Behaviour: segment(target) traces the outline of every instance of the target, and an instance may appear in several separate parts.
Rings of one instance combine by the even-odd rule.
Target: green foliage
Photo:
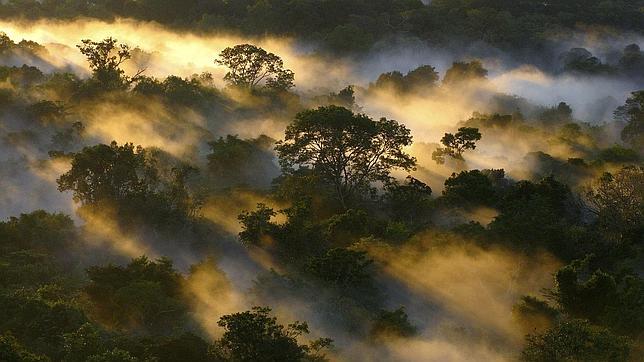
[[[374,1],[354,0],[332,1],[288,0],[265,0],[215,1],[179,0],[105,1],[90,5],[80,0],[63,1],[14,1],[0,4],[0,16],[7,18],[24,17],[30,19],[45,18],[66,19],[78,17],[90,17],[109,20],[119,17],[134,18],[186,29],[199,29],[209,31],[234,31],[259,36],[267,34],[293,36],[320,42],[330,51],[341,52],[367,51],[373,43],[402,33],[443,45],[452,43],[457,39],[467,41],[481,41],[502,49],[526,49],[542,51],[550,35],[569,35],[580,23],[588,27],[617,29],[623,31],[640,31],[643,16],[636,0],[588,2],[582,0],[550,3],[546,7],[539,0],[525,0],[517,3],[504,0],[494,0],[482,2],[463,0],[435,0],[426,5],[421,0],[386,0]]]
[[[13,86],[19,88],[27,89],[33,86],[41,85],[46,78],[42,71],[35,67],[24,64],[20,67],[12,66],[13,67],[4,66],[0,66],[0,79],[7,81]]]
[[[355,88],[352,84],[338,91],[337,93],[333,92],[327,95],[315,97],[314,100],[318,103],[322,105],[334,105],[342,107],[349,109],[355,110],[360,109],[356,103],[355,94]]]
[[[83,83],[74,73],[60,73],[56,72],[48,75],[37,87],[42,91],[57,95],[59,100],[69,100],[80,94]]]
[[[249,245],[261,243],[263,237],[268,237],[271,231],[275,230],[275,225],[270,222],[270,219],[276,215],[276,213],[273,209],[268,207],[264,204],[261,203],[257,205],[257,210],[251,212],[245,211],[237,217],[242,225],[242,230],[239,234],[239,237],[242,242]]]
[[[175,76],[169,76],[159,85],[164,95],[170,104],[175,105],[194,106],[192,107],[200,106],[200,104],[207,101],[209,94],[202,86],[198,80],[194,78],[190,80]],[[138,82],[134,90],[136,91],[139,86]],[[139,89],[140,92],[145,93],[144,89]],[[152,92],[148,89],[147,91],[153,94],[157,92]]]
[[[80,122],[75,122],[69,127],[59,131],[51,137],[51,149],[48,154],[53,158],[64,155],[65,153],[75,149],[82,139],[85,134],[85,126]]]
[[[309,333],[308,326],[305,322],[295,322],[285,327],[277,323],[277,318],[270,315],[271,309],[266,307],[255,307],[250,311],[226,315],[220,318],[218,325],[224,329],[224,333],[219,342],[222,352],[227,360],[238,361],[289,361],[298,362],[310,356],[311,349],[317,350],[329,346],[331,341],[327,339],[313,341],[312,347],[299,344],[297,338]]]
[[[28,351],[10,334],[0,335],[0,360],[6,362],[45,362],[50,360],[44,356],[33,354]]]
[[[555,288],[552,292],[552,296],[565,312],[574,317],[587,319],[594,323],[604,325],[618,332],[638,336],[644,329],[644,280],[634,274],[614,275],[599,270],[591,271],[588,266],[590,258],[581,260],[577,260],[559,270],[555,276]]]
[[[461,127],[456,134],[446,133],[445,134],[441,141],[444,147],[437,148],[432,154],[432,158],[437,164],[445,164],[445,156],[449,156],[457,160],[464,161],[462,154],[469,149],[474,150],[476,147],[476,141],[480,140],[482,136],[478,128],[465,127]]]
[[[611,147],[601,150],[598,156],[598,159],[605,162],[620,164],[637,163],[640,158],[637,152],[633,149],[625,148],[617,144]]]
[[[87,359],[87,362],[138,362],[139,360],[131,355],[129,352],[116,348],[112,350],[108,351],[101,354],[92,356]]]
[[[560,102],[556,107],[549,108],[544,110],[538,117],[541,120],[547,125],[561,124],[571,122],[573,110],[568,104],[564,102]]]
[[[236,136],[227,135],[225,139],[220,137],[217,141],[209,142],[211,153],[207,156],[208,160],[208,167],[217,185],[224,186],[246,185],[253,186],[265,186],[268,182],[279,174],[279,170],[273,163],[274,156],[270,150],[275,141],[266,136],[261,136],[255,139],[251,139],[243,140]]]
[[[578,175],[589,176],[583,172],[583,170],[576,167],[572,167],[575,161],[571,162],[565,162],[546,153],[539,151],[535,152],[531,152],[526,154],[524,161],[532,166],[530,179],[537,180],[550,176],[556,177],[559,180],[565,180],[571,183],[570,181],[575,179],[573,177]]]
[[[390,88],[399,91],[401,91],[406,88],[405,85],[405,76],[399,71],[394,71],[380,74],[374,85],[377,88],[385,89]]]
[[[410,71],[406,74],[405,79],[408,88],[412,89],[416,89],[429,88],[436,86],[436,82],[439,80],[439,76],[435,68],[429,65],[422,65]]]
[[[195,334],[190,333],[186,333],[162,342],[156,349],[155,353],[159,362],[180,362],[185,361],[204,362],[213,361],[213,359],[209,352],[210,347],[207,342]]]
[[[368,258],[365,252],[341,248],[336,248],[328,250],[324,256],[311,259],[306,266],[306,270],[308,274],[330,286],[344,290],[350,291],[357,290],[367,290],[373,287],[371,274],[369,269],[373,262],[372,260]]]
[[[396,168],[411,170],[415,165],[415,159],[404,152],[403,147],[411,145],[412,139],[409,129],[393,120],[382,119],[375,121],[365,115],[355,114],[345,108],[334,106],[329,106],[297,113],[294,121],[287,127],[284,141],[279,141],[276,147],[284,173],[293,172],[294,168],[309,167],[335,188],[336,194],[342,206],[346,208],[350,202],[363,196],[366,191],[370,190],[372,182],[379,181],[387,182],[390,178],[390,171]]]
[[[43,210],[39,210],[26,214],[22,214],[18,217],[11,217],[7,222],[0,222],[0,240],[4,240],[0,247],[0,255],[10,251],[16,251],[29,249],[41,252],[56,253],[70,248],[76,243],[77,239],[76,230],[73,221],[69,216],[59,213],[50,214]]]
[[[452,176],[445,181],[445,188],[443,192],[445,199],[457,205],[478,205],[493,206],[497,201],[500,195],[500,186],[504,184],[504,179],[505,173],[503,169],[500,170],[480,170],[463,171],[458,174],[453,173]]]
[[[94,325],[90,323],[85,323],[75,331],[63,335],[64,361],[67,362],[81,362],[85,361],[91,356],[96,355],[105,350],[107,342],[106,337],[102,331]]]
[[[478,112],[474,112],[471,118],[466,121],[465,124],[467,127],[488,128],[497,128],[504,129],[516,124],[522,120],[519,115],[503,114],[496,113],[491,115],[487,114],[482,114]]]
[[[384,197],[387,203],[387,207],[392,219],[398,221],[404,222],[408,225],[413,226],[417,225],[420,226],[424,225],[427,221],[432,208],[431,199],[432,189],[421,181],[411,176],[407,176],[405,183],[401,184],[394,182],[386,187],[387,194]]]
[[[522,359],[527,362],[558,361],[581,361],[623,362],[628,361],[630,353],[630,343],[629,339],[612,334],[609,330],[592,326],[587,321],[579,320],[562,321],[553,328],[540,335],[532,335],[527,337],[527,345],[522,354]]]
[[[626,241],[630,239],[634,241],[642,241],[641,236],[644,229],[644,168],[635,166],[623,168],[614,175],[610,173],[604,173],[595,183],[594,187],[587,191],[586,196],[592,211],[597,215],[600,226],[617,235],[617,240]]]
[[[150,193],[156,188],[158,181],[158,176],[154,167],[146,160],[146,156],[143,148],[129,143],[119,146],[115,141],[108,145],[101,144],[91,147],[87,147],[73,157],[71,170],[60,176],[57,181],[59,191],[73,191],[74,199],[83,204],[89,204],[104,200],[125,200]]]
[[[190,332],[182,332],[178,325],[174,326],[177,333],[167,337],[151,337],[139,338],[132,334],[118,334],[113,331],[105,330],[93,324],[86,323],[73,333],[64,334],[64,356],[61,361],[68,362],[103,361],[141,361],[180,362],[188,360],[197,362],[218,361],[210,350],[211,346],[200,337]]]
[[[350,109],[356,106],[355,93],[354,86],[350,85],[341,90],[336,94],[331,94],[332,98],[336,99],[336,105]]]
[[[615,118],[626,123],[626,125],[621,133],[622,140],[632,145],[633,147],[642,149],[644,146],[644,91],[637,91],[632,93],[623,106],[618,107],[615,113]]]
[[[109,145],[101,144],[85,148],[72,156],[71,169],[57,179],[59,191],[72,191],[74,200],[81,203],[83,209],[91,212],[106,213],[112,212],[118,215],[117,221],[128,227],[137,225],[137,222],[167,230],[180,229],[187,224],[199,206],[199,199],[187,189],[186,179],[197,170],[187,165],[172,161],[167,175],[162,173],[161,165],[163,153],[153,149],[147,150],[129,143],[119,146],[115,141]]]
[[[89,39],[84,39],[81,44],[77,45],[81,53],[86,57],[93,74],[93,79],[101,89],[107,91],[125,89],[134,81],[135,81],[142,72],[140,70],[136,75],[131,78],[124,75],[125,72],[120,67],[124,62],[131,58],[131,54],[129,46],[125,44],[119,44],[116,39],[109,37],[99,42],[93,41]]]
[[[4,253],[0,258],[0,286],[6,287],[17,286],[27,286],[31,288],[36,288],[39,286],[48,284],[56,281],[57,276],[66,270],[50,255],[43,253],[39,253],[32,250],[22,250],[18,251]]]
[[[367,236],[374,221],[365,210],[348,209],[343,214],[336,214],[325,221],[327,228],[327,235],[326,236],[333,245],[348,245],[356,241],[363,236]]]
[[[214,63],[228,67],[229,71],[223,79],[233,86],[249,89],[256,89],[260,87],[273,90],[284,91],[294,87],[294,73],[288,69],[284,69],[283,61],[280,57],[261,48],[250,44],[242,44],[227,48],[220,53],[218,58]]]
[[[71,332],[76,330],[87,321],[85,315],[78,307],[65,302],[57,301],[53,302],[45,300],[36,295],[18,291],[0,293],[0,331],[4,332],[9,331],[19,340],[32,351],[50,356],[59,356],[63,350],[63,334]]]
[[[525,247],[545,247],[566,260],[574,257],[574,246],[569,236],[570,226],[576,222],[579,210],[573,201],[573,196],[568,186],[557,181],[552,177],[547,177],[536,183],[525,181],[520,181],[511,186],[500,201],[498,208],[500,213],[490,225],[490,230]]]
[[[73,284],[75,261],[69,260],[68,256],[78,251],[80,245],[76,229],[72,221],[68,216],[61,214],[50,214],[41,210],[27,214],[23,214],[19,217],[13,217],[5,222],[0,222],[0,278],[0,287],[23,288],[34,290],[45,286],[66,288],[66,284]]]
[[[136,83],[132,90],[133,92],[144,95],[149,96],[160,96],[164,95],[166,90],[162,82],[161,82],[155,78],[147,76],[141,76]]]
[[[324,38],[324,44],[326,48],[339,53],[344,53],[365,52],[374,44],[374,37],[371,33],[362,31],[358,25],[350,23],[345,25],[339,25],[327,33]]]
[[[592,55],[589,51],[583,48],[573,48],[560,56],[565,71],[574,73],[585,74],[596,74],[609,73],[613,71],[609,66],[602,64],[600,60]]]
[[[469,81],[483,80],[486,79],[488,72],[483,66],[481,62],[477,60],[474,60],[469,62],[454,62],[451,68],[448,69],[443,79],[443,83],[449,85],[457,85]]]
[[[93,73],[88,81],[51,68],[44,47],[29,41],[16,42],[0,33],[0,61],[18,66],[0,66],[0,107],[5,116],[1,134],[4,176],[18,170],[45,176],[52,165],[40,159],[50,146],[55,162],[71,159],[71,169],[58,179],[59,190],[73,192],[81,219],[110,218],[124,235],[140,237],[157,252],[174,252],[189,259],[206,251],[245,258],[212,233],[216,222],[199,218],[200,197],[193,191],[197,180],[203,194],[241,185],[262,189],[278,173],[268,136],[245,140],[231,135],[211,141],[205,173],[195,181],[196,168],[158,149],[135,147],[132,143],[90,146],[75,153],[95,132],[95,111],[105,105],[129,111],[149,103],[149,108],[178,116],[177,124],[199,118],[195,165],[205,166],[204,138],[240,119],[287,119],[308,104],[335,105],[301,112],[294,118],[277,150],[283,171],[266,197],[288,208],[279,211],[262,204],[240,215],[240,241],[281,271],[258,279],[254,290],[262,305],[288,306],[296,301],[343,336],[376,343],[417,334],[404,309],[382,310],[386,300],[379,291],[403,289],[405,280],[393,285],[363,250],[377,245],[404,250],[416,240],[437,235],[431,221],[441,206],[470,208],[482,205],[498,209],[500,215],[486,228],[475,221],[458,226],[436,242],[450,248],[472,240],[482,247],[520,249],[529,259],[545,248],[565,263],[593,251],[599,256],[587,262],[574,262],[556,272],[550,303],[526,296],[512,309],[524,330],[544,334],[528,337],[525,360],[626,360],[630,341],[613,333],[641,339],[644,311],[641,269],[642,214],[641,91],[635,92],[615,114],[616,122],[602,126],[574,123],[572,109],[565,102],[545,109],[513,95],[495,95],[488,114],[475,114],[454,134],[446,134],[433,158],[442,163],[448,156],[459,161],[481,138],[481,129],[493,136],[538,139],[542,145],[571,147],[570,157],[535,151],[526,157],[533,175],[571,175],[575,178],[515,182],[505,179],[503,170],[463,171],[446,179],[444,195],[433,201],[430,186],[413,177],[395,182],[394,169],[413,170],[416,160],[404,151],[412,143],[411,130],[393,120],[374,120],[362,114],[355,97],[383,88],[404,92],[447,94],[487,77],[487,71],[479,61],[453,63],[439,88],[437,71],[427,64],[407,72],[383,73],[366,93],[352,86],[319,97],[290,93],[295,77],[279,56],[247,43],[223,50],[216,64],[228,66],[227,83],[249,90],[242,102],[215,88],[212,74],[158,78],[126,75],[122,66],[139,52],[110,38],[97,42],[85,40],[79,46]],[[100,246],[80,243],[93,232],[91,221],[78,230],[69,216],[38,211],[0,221],[0,361],[257,361],[324,360],[329,338],[302,344],[307,324],[280,325],[267,307],[229,315],[219,320],[225,336],[219,341],[210,340],[190,310],[199,294],[186,287],[198,282],[198,267],[179,264],[192,273],[185,277],[166,259],[139,258],[124,266],[100,264],[115,257]],[[360,52],[396,49],[390,45],[411,40],[472,52],[469,42],[478,41],[495,48],[516,50],[527,63],[546,64],[539,59],[553,59],[548,41],[574,29],[595,29],[598,35],[628,29],[638,31],[644,18],[635,0],[585,1],[432,0],[427,6],[418,0],[250,0],[30,1],[1,1],[0,17],[8,19],[43,17],[74,18],[79,15],[109,19],[125,16],[203,33],[223,29],[269,37],[281,35],[316,46],[315,58],[335,51],[361,62]],[[634,83],[641,78],[644,55],[637,45],[629,45],[607,65],[583,49],[572,49],[561,59],[563,71],[588,75],[628,76]],[[588,211],[581,208],[574,196],[581,179],[608,170],[586,193]],[[605,135],[623,126],[624,146],[607,144]],[[192,232],[208,234],[198,248],[184,249],[183,245],[196,245]],[[12,202],[14,185],[10,179],[5,198]],[[422,170],[433,184],[432,170]],[[175,234],[164,233],[173,225]]]
[[[523,296],[519,302],[513,306],[512,313],[514,318],[523,328],[523,330],[533,332],[541,332],[550,328],[555,322],[559,314],[557,310],[544,301],[532,296]]]
[[[182,300],[181,289],[182,277],[173,269],[171,260],[163,258],[153,262],[145,257],[134,259],[125,267],[110,265],[103,267],[94,266],[86,269],[90,283],[86,286],[85,291],[93,304],[93,313],[106,324],[124,330],[141,330],[152,334],[163,333],[175,323],[185,317],[185,306]]]
[[[171,75],[161,81],[153,77],[139,76],[136,80],[131,92],[141,95],[154,98],[162,101],[170,107],[188,107],[203,112],[211,112],[217,109],[221,104],[225,102],[221,94],[212,84],[212,74],[208,73],[203,73],[189,78],[182,78],[177,76]]]
[[[274,234],[275,247],[276,254],[283,260],[290,264],[299,265],[306,261],[306,258],[312,255],[319,255],[328,245],[324,232],[323,226],[319,224],[313,212],[312,206],[309,200],[304,199],[297,202],[289,208],[281,211],[289,220],[279,226]]]
[[[45,47],[35,42],[24,39],[17,43],[12,40],[6,33],[0,31],[0,56],[14,55],[37,55],[37,53],[42,53],[46,51]]]
[[[277,200],[291,202],[297,202],[301,200],[310,200],[312,204],[320,208],[336,211],[335,191],[332,186],[325,182],[319,174],[307,167],[303,167],[286,174],[283,173],[272,181],[272,194]]]
[[[243,244],[260,246],[272,252],[281,260],[287,263],[298,265],[303,263],[307,256],[319,254],[327,243],[322,225],[318,224],[313,216],[310,200],[305,199],[297,201],[292,207],[278,211],[287,217],[287,222],[280,224],[270,222],[271,218],[277,213],[263,204],[257,204],[257,210],[253,212],[244,212],[238,217],[242,224],[242,231],[238,234]]]
[[[439,76],[434,67],[427,65],[422,65],[410,71],[405,75],[398,71],[395,71],[381,74],[372,86],[379,89],[390,89],[401,93],[431,89],[436,86],[439,79]]]
[[[372,337],[377,339],[381,338],[385,339],[392,338],[411,337],[417,334],[417,329],[409,322],[408,317],[403,306],[393,311],[382,310],[373,322],[370,333]]]
[[[65,108],[62,102],[56,102],[44,100],[35,103],[27,107],[26,112],[28,116],[41,123],[46,124],[51,123],[55,123],[63,120],[66,114]]]
[[[644,52],[641,51],[639,45],[635,44],[631,44],[626,46],[623,52],[623,54],[619,61],[619,66],[626,75],[633,77],[641,77],[642,70],[644,70]]]

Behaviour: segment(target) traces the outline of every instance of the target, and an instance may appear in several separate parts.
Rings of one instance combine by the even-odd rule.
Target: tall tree
[[[480,140],[482,136],[478,129],[479,128],[461,127],[456,134],[446,133],[441,140],[441,142],[445,147],[440,147],[432,153],[432,159],[436,161],[439,164],[444,164],[446,155],[458,160],[464,160],[462,155],[467,149],[476,149],[476,141]]]
[[[626,125],[622,131],[621,136],[622,140],[637,148],[644,148],[644,90],[640,90],[632,93],[631,97],[628,98],[623,106],[618,107],[615,113],[615,119],[626,122]]]
[[[618,239],[639,234],[644,230],[644,167],[628,166],[614,174],[606,173],[596,180],[594,187],[587,191],[586,195],[591,211],[597,215],[601,226],[616,234]]]
[[[276,90],[288,90],[294,86],[294,73],[288,69],[284,69],[283,60],[278,56],[254,45],[248,44],[241,44],[233,47],[229,47],[223,50],[215,61],[215,63],[229,68],[229,72],[225,75],[224,80],[234,86],[250,89],[256,89],[260,87]]]
[[[310,167],[335,188],[337,196],[343,207],[361,192],[370,189],[371,182],[390,180],[390,171],[395,168],[411,170],[415,167],[416,159],[404,152],[403,148],[410,145],[412,141],[410,130],[396,121],[383,118],[376,121],[363,114],[355,114],[343,107],[330,106],[302,112],[296,115],[295,120],[287,127],[284,140],[279,142],[276,147],[280,159],[280,163],[285,173],[291,173],[297,168]]]
[[[123,63],[131,58],[131,54],[129,46],[125,44],[119,44],[117,40],[111,37],[109,37],[99,42],[96,42],[89,39],[84,39],[81,44],[77,45],[81,53],[86,57],[93,74],[93,78],[102,86],[106,89],[121,89],[126,87],[132,82],[136,80],[144,70],[140,70],[132,77],[125,76],[125,71],[120,67]]]

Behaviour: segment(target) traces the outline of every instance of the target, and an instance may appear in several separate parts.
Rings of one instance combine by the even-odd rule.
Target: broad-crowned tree
[[[117,201],[148,193],[156,188],[158,181],[157,170],[146,160],[145,151],[141,146],[136,147],[130,143],[119,146],[115,141],[109,145],[101,144],[85,148],[80,152],[75,154],[72,160],[72,167],[68,172],[60,176],[57,181],[59,192],[71,190],[75,200],[84,204],[93,203],[105,199],[109,199]]]
[[[277,55],[254,45],[248,44],[241,44],[233,47],[229,47],[225,49],[219,54],[219,58],[215,60],[216,64],[222,65],[227,67],[229,71],[224,78],[230,85],[250,89],[257,89],[261,87],[276,90],[288,90],[294,86],[294,73],[290,70],[284,68],[283,60]]]
[[[449,85],[454,85],[468,81],[483,80],[487,77],[488,73],[481,62],[477,60],[474,60],[470,62],[454,62],[451,68],[447,70],[442,83]]]
[[[343,107],[330,106],[302,112],[296,115],[295,120],[287,127],[284,140],[279,142],[276,147],[284,173],[291,173],[298,168],[309,167],[319,174],[325,181],[333,185],[340,203],[346,208],[347,204],[371,188],[371,183],[378,181],[386,182],[390,180],[390,171],[395,168],[411,170],[415,167],[416,159],[405,152],[403,148],[412,144],[412,138],[410,130],[396,121],[383,118],[376,121],[363,114],[355,114]]]
[[[463,171],[458,174],[454,173],[444,182],[445,188],[442,195],[449,201],[457,205],[482,205],[493,206],[498,199],[504,186],[506,186],[505,171],[502,169],[498,170],[479,170]]]
[[[436,161],[439,164],[445,164],[445,156],[449,156],[457,160],[463,161],[463,153],[469,149],[474,150],[476,147],[476,141],[480,140],[482,136],[478,128],[466,127],[461,127],[456,134],[446,133],[440,142],[445,146],[443,147],[439,147],[432,154],[432,159]]]
[[[324,360],[321,350],[331,345],[332,340],[324,338],[313,341],[308,345],[302,345],[298,343],[298,337],[309,333],[308,327],[305,322],[295,322],[285,327],[277,322],[277,319],[270,314],[271,309],[266,307],[255,307],[251,310],[222,316],[217,324],[224,329],[224,333],[218,344],[225,360],[247,362],[291,361],[296,362],[304,360]]]
[[[117,40],[111,37],[109,37],[101,41],[97,42],[90,39],[84,39],[81,44],[77,45],[81,53],[87,58],[93,77],[105,90],[122,89],[127,88],[128,85],[137,79],[144,70],[140,70],[132,77],[125,76],[125,71],[120,67],[123,63],[131,58],[131,54],[129,46],[125,44],[119,44]]]

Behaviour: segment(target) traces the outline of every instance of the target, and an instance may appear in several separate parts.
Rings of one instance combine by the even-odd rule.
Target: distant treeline
[[[464,42],[481,41],[503,49],[538,49],[548,39],[558,34],[570,34],[570,29],[612,29],[642,33],[644,21],[642,0],[549,0],[434,0],[425,4],[419,0],[216,0],[209,1],[193,0],[72,0],[64,1],[42,0],[9,0],[0,5],[0,17],[7,19],[23,18],[30,19],[50,18],[63,19],[86,17],[108,20],[117,17],[134,18],[194,30],[231,30],[254,35],[272,34],[293,36],[319,42],[329,51],[347,53],[364,51],[380,40],[397,35],[415,36],[439,45],[457,39]]]

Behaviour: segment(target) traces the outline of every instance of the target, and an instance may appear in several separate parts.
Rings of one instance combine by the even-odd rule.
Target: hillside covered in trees
[[[623,362],[644,360],[644,51],[644,4],[637,0],[501,1],[332,0],[194,1],[52,1],[8,0],[0,5],[0,361],[182,362],[187,361],[431,361]]]

